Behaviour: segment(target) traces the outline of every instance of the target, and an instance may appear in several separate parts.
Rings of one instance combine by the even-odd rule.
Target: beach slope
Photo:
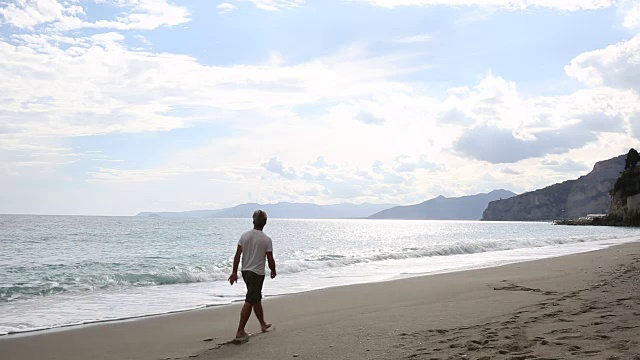
[[[561,358],[568,359],[640,359],[640,243],[631,243],[599,251],[470,271],[413,278],[379,283],[341,287],[267,299],[264,303],[267,320],[273,322],[275,330],[254,336],[247,342],[239,345],[230,343],[238,322],[239,304],[131,321],[83,327],[19,337],[11,336],[0,339],[2,359],[256,359],[537,359]],[[251,318],[247,331],[259,331],[258,322]]]

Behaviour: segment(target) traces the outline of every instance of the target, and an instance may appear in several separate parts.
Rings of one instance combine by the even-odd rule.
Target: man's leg
[[[249,334],[245,331],[245,327],[252,312],[252,306],[251,302],[252,292],[252,279],[249,272],[243,271],[242,270],[241,274],[247,288],[247,293],[244,304],[241,310],[240,319],[238,329],[236,334],[236,338],[240,338],[247,337]]]
[[[255,312],[255,314],[257,318],[260,323],[262,332],[264,332],[268,331],[271,326],[271,324],[266,323],[264,319],[263,306],[262,308],[261,302],[258,302],[252,305]]]
[[[251,314],[252,310],[252,306],[249,302],[245,302],[241,310],[240,319],[238,329],[236,334],[236,338],[240,338],[247,337],[248,335],[245,330],[245,327]]]

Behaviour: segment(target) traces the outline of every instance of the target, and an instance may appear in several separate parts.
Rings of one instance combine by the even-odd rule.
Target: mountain
[[[589,214],[607,214],[610,203],[610,193],[619,175],[624,170],[625,162],[625,155],[596,163],[593,169],[590,173],[575,180],[570,180],[541,189],[523,194],[507,199],[491,202],[483,214],[482,219],[490,221],[536,221],[583,217]]]
[[[353,218],[365,218],[370,215],[393,206],[392,204],[350,204],[322,205],[303,203],[299,203],[282,202],[275,204],[261,204],[253,203],[243,204],[230,208],[214,210],[202,210],[182,212],[142,212],[136,216],[154,216],[180,218],[194,217],[231,218],[250,218],[255,210],[261,209],[267,212],[269,218],[288,218],[311,219],[330,219]]]
[[[377,213],[369,217],[371,219],[406,219],[415,220],[419,219],[426,220],[480,220],[483,212],[491,201],[505,198],[509,198],[517,194],[506,190],[495,190],[489,193],[467,196],[456,198],[448,198],[441,196],[424,202],[419,204],[407,206],[397,206]]]

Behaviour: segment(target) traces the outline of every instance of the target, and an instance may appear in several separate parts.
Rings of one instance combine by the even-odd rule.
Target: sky
[[[595,162],[617,156],[640,144],[640,0],[141,0],[0,0],[0,213],[37,214],[132,215],[142,211],[177,211],[221,208],[249,202],[378,203],[415,204],[440,195],[451,197],[507,189],[520,194],[589,173]]]

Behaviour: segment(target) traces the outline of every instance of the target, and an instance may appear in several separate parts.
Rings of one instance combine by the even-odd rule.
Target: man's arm
[[[266,253],[269,268],[271,272],[271,277],[272,279],[276,277],[276,264],[273,256],[273,252],[270,251]]]
[[[232,273],[228,279],[231,285],[232,285],[236,282],[238,278],[237,274],[241,257],[242,251],[242,246],[238,245],[237,248],[234,258],[233,267]]]

